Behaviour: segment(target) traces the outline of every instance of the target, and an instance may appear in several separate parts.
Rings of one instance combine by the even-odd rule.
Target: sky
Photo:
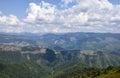
[[[32,33],[57,33],[76,32],[91,32],[110,33],[120,33],[120,0],[0,0],[0,32],[13,33],[21,33],[25,32]]]

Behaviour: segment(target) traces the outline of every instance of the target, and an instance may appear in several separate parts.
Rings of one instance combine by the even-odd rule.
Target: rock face
[[[82,54],[87,55],[96,55],[96,53],[92,50],[83,50],[79,52]]]
[[[42,48],[30,47],[26,49],[27,48],[24,48],[24,52],[21,48],[23,47],[16,47],[20,49],[19,50],[14,49],[14,51],[8,48],[8,46],[5,46],[3,47],[7,49],[0,49],[0,59],[8,61],[23,61],[27,60],[42,61],[42,63],[46,63],[50,65],[56,66],[58,64],[62,64],[68,62],[66,63],[71,62],[80,62],[85,64],[89,66],[95,66],[106,67],[110,65],[119,65],[120,63],[120,56],[119,58],[120,54],[118,53],[113,53],[100,51],[90,50],[67,50],[59,51],[55,51],[51,49],[46,48]],[[12,48],[17,48],[13,46],[12,46]],[[10,47],[11,49],[11,46]]]
[[[46,53],[46,49],[44,48],[40,48],[40,53],[46,54],[44,53]]]
[[[1,45],[0,43],[0,48],[1,50],[10,51],[20,51],[22,49],[20,47],[13,45]]]

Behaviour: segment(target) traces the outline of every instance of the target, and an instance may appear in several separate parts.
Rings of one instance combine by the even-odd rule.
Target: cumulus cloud
[[[0,14],[0,24],[5,25],[16,25],[20,22],[19,21],[16,16],[13,15],[5,16],[1,13]]]
[[[0,32],[13,32],[18,33],[23,32],[23,27],[21,25],[23,24],[16,16],[12,15],[6,16],[2,14],[4,13],[0,12]]]
[[[42,1],[40,5],[38,5],[34,3],[30,3],[28,8],[27,11],[28,15],[26,19],[23,20],[26,22],[33,22],[33,23],[39,20],[39,21],[43,22],[41,21],[50,21],[50,23],[53,19],[54,21],[55,15],[55,6],[51,4],[47,3],[43,1]]]
[[[12,15],[7,16],[3,15],[0,11],[0,25],[6,26],[6,31],[15,32],[30,32],[34,33],[45,32],[107,32],[120,33],[120,13],[119,8],[120,10],[120,5],[114,5],[107,0],[61,0],[66,6],[72,3],[74,3],[76,4],[71,6],[73,7],[69,7],[64,9],[59,9],[60,6],[51,4],[43,1],[42,0],[40,4],[32,3],[30,3],[27,9],[27,16],[23,19],[19,20],[16,16]],[[5,29],[5,27],[3,28],[0,26],[0,31],[4,31]],[[17,30],[14,30],[15,29]]]
[[[76,0],[62,0],[60,1],[64,3],[64,6],[68,6],[67,5],[74,2],[75,4]]]

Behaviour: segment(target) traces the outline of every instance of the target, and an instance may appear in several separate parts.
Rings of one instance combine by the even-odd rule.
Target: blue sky
[[[74,31],[81,32],[111,32],[116,31],[116,33],[119,33],[120,31],[117,29],[120,27],[119,24],[120,18],[119,20],[120,12],[120,11],[117,10],[120,9],[120,0],[78,0],[0,0],[0,14],[1,12],[0,21],[0,32],[31,32],[35,33],[40,32],[76,32]],[[48,27],[46,29],[46,25],[47,23]],[[106,13],[106,17],[104,13],[104,11]],[[103,23],[101,22],[104,21],[106,22]],[[99,10],[97,13],[96,10]],[[13,29],[17,29],[16,31]],[[90,16],[93,15],[93,17]],[[102,18],[105,17],[104,19]],[[109,20],[107,21],[104,20]],[[25,30],[28,29],[30,30]],[[40,30],[43,29],[45,30]]]
[[[43,1],[59,6],[57,8],[61,9],[60,4],[61,3],[63,3],[59,0],[0,0],[0,11],[1,11],[6,15],[13,14],[20,18],[24,18],[26,15],[26,10],[29,4],[29,3],[33,2],[37,4],[38,4],[42,1]],[[73,5],[69,5],[70,7]]]
[[[109,0],[112,4],[116,4],[114,5],[120,4],[120,0]]]

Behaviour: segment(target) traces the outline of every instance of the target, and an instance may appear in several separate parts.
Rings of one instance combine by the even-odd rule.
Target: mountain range
[[[91,70],[91,67],[93,67],[94,72],[98,72],[96,71],[103,72],[98,74],[102,74],[105,73],[107,67],[112,66],[119,66],[120,64],[120,34],[104,33],[82,33],[78,32],[74,33],[66,33],[52,34],[54,33],[48,34],[22,34],[18,34],[14,33],[10,34],[6,33],[1,33],[0,36],[0,60],[3,61],[0,67],[5,65],[7,67],[4,71],[4,72],[8,72],[9,71],[14,72],[7,66],[11,65],[14,69],[15,67],[15,71],[19,71],[17,70],[20,69],[15,66],[19,66],[23,68],[27,67],[26,68],[25,71],[34,71],[32,72],[27,73],[28,75],[26,76],[27,78],[29,74],[29,73],[33,73],[33,77],[30,78],[34,78],[38,76],[41,78],[53,78],[54,75],[54,78],[71,78],[66,76],[70,73],[65,73],[65,71],[74,71],[77,73],[81,71],[85,71],[87,73],[81,73],[86,75],[87,76],[88,72],[86,70]],[[114,70],[111,69],[111,70],[107,72],[109,73]],[[78,77],[83,75],[76,74]],[[93,78],[93,73],[89,73],[92,74],[91,78]],[[75,78],[76,78],[75,75],[72,77]],[[97,70],[96,67],[99,67]],[[105,70],[101,69],[104,68],[105,68]],[[79,71],[77,70],[76,69],[80,69]],[[36,72],[36,76],[34,76],[35,74]],[[2,76],[6,76],[4,75],[2,74]],[[83,77],[83,78],[87,78],[87,77]],[[19,65],[21,64],[22,66]],[[20,78],[22,77],[17,77]],[[100,67],[100,71],[99,69]]]

